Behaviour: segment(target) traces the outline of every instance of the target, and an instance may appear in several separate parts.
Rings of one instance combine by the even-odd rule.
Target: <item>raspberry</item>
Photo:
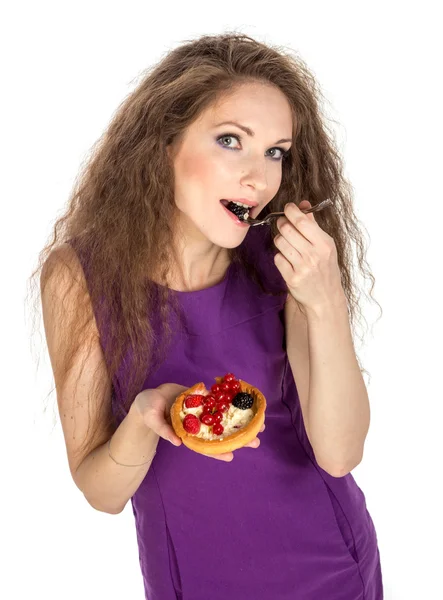
[[[183,420],[183,426],[186,432],[190,433],[191,434],[195,434],[199,432],[200,430],[200,424],[199,420],[196,416],[192,414],[187,414]]]
[[[186,408],[193,408],[201,406],[203,403],[203,398],[205,397],[199,394],[193,394],[195,395],[190,394],[192,395],[187,396],[184,404]]]

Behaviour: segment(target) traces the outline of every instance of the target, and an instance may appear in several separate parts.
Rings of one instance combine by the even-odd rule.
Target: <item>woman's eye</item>
[[[220,136],[217,140],[217,141],[222,140],[230,139],[235,138],[239,141],[240,141],[239,137],[232,134],[225,134],[227,135]],[[223,143],[221,145],[225,146],[226,147],[230,147]]]
[[[269,150],[268,152],[274,152],[270,156],[272,160],[276,161],[280,161],[285,158],[289,155],[289,150],[285,151],[283,148],[275,147]],[[225,134],[217,138],[217,143],[224,147],[228,149],[235,150],[239,150],[239,148],[232,147],[222,142],[220,144],[220,140],[226,140],[226,139],[230,140],[234,138],[239,142],[241,141],[241,137],[235,134]],[[275,151],[277,151],[277,157],[275,157]]]
[[[283,149],[279,148],[271,148],[270,151],[276,151],[281,153],[278,156],[277,154],[277,159],[280,159],[287,155],[287,154]],[[274,155],[271,156],[274,158]]]

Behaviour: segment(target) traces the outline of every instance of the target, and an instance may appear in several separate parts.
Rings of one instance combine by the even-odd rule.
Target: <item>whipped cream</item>
[[[222,440],[226,437],[234,433],[248,424],[252,419],[254,415],[254,411],[251,409],[242,410],[230,404],[228,411],[224,412],[221,423],[224,428],[224,431],[222,435],[217,435],[212,433],[212,426],[208,426],[200,422],[200,431],[194,436],[207,440]],[[187,414],[194,414],[198,419],[203,411],[203,406],[188,408],[184,407],[180,412],[180,417],[182,421]],[[205,396],[209,394],[201,394]]]

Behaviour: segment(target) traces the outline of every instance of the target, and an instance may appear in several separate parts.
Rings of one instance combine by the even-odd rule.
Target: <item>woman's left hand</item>
[[[298,207],[294,202],[286,204],[284,210],[285,216],[279,217],[277,224],[280,234],[274,238],[274,242],[279,251],[274,258],[275,264],[288,286],[289,291],[294,298],[306,308],[312,309],[345,301],[345,296],[341,281],[340,271],[337,260],[337,252],[334,240],[317,223],[313,213],[304,214],[300,209],[305,209],[311,207],[310,201],[303,200]]]

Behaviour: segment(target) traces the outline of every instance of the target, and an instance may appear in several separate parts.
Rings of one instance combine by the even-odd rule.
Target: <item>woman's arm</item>
[[[73,474],[75,483],[84,494],[89,503],[98,510],[112,514],[120,513],[141,484],[149,469],[157,447],[159,436],[147,427],[142,416],[135,408],[133,403],[128,413],[111,438],[111,454],[115,461],[108,454],[108,441],[96,448],[85,457]],[[139,466],[120,466],[114,461],[127,465],[137,465],[144,463]]]
[[[107,442],[111,438],[111,450],[115,460],[124,464],[138,464],[150,460],[155,451],[159,437],[144,422],[139,412],[132,409],[117,429],[110,424],[111,398],[112,389],[90,301],[86,308],[89,314],[79,314],[80,300],[87,292],[83,271],[75,254],[69,246],[64,245],[53,252],[45,263],[41,278],[41,293],[43,316],[47,344],[56,387],[58,408],[65,441],[70,471],[74,481],[93,508],[114,514],[120,512],[146,475],[150,463],[137,467],[125,467],[117,465],[108,454]],[[81,339],[77,325],[84,319],[89,325],[85,336]],[[90,436],[95,424],[97,431],[93,442]]]
[[[337,477],[342,477],[352,470],[362,460],[364,444],[370,424],[370,409],[368,395],[355,354],[348,316],[346,300],[325,307],[317,311],[306,309],[306,317],[302,314],[293,298],[289,295],[285,308],[285,320],[288,358],[298,390],[306,431],[319,465],[331,475]]]

